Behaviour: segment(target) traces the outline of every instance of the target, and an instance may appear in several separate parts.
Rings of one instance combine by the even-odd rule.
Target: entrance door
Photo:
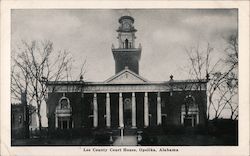
[[[192,127],[192,119],[190,118],[184,118],[184,126],[187,127]]]
[[[132,112],[129,110],[125,110],[127,111],[124,111],[124,120],[125,118],[124,123],[125,127],[132,127],[132,123],[131,114]]]
[[[127,127],[132,127],[132,105],[131,98],[126,98],[124,101],[124,126]]]

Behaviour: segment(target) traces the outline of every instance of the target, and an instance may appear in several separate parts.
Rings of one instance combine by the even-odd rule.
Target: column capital
[[[135,97],[135,92],[132,92],[132,96]]]
[[[157,96],[160,97],[160,93],[162,92],[157,92]]]
[[[110,97],[110,94],[108,93],[106,93],[106,97]]]

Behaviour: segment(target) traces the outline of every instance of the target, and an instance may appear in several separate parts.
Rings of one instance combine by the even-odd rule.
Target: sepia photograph
[[[239,76],[238,58],[240,52],[238,46],[238,8],[194,8],[190,9],[180,8],[150,8],[142,9],[124,8],[122,9],[11,9],[11,86],[11,115],[11,146],[145,146],[239,146],[238,119],[241,117],[239,113],[239,96],[238,86]]]

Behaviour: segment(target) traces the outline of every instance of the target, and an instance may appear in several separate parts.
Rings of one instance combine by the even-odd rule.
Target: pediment
[[[128,69],[126,69],[124,70],[119,73],[118,73],[107,80],[104,82],[109,83],[144,83],[148,81],[137,74]]]

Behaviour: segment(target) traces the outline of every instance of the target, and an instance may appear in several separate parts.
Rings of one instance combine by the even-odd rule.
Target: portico
[[[118,109],[119,115],[119,127],[124,127],[124,126],[128,127],[135,128],[137,127],[136,112],[136,94],[135,92],[129,93],[124,93],[120,92],[119,94],[119,105]],[[112,118],[110,110],[110,105],[111,107],[110,100],[110,93],[105,93],[106,95],[106,103],[105,110],[106,108],[106,113],[104,116],[105,119],[106,117],[106,127],[109,128],[110,128],[111,124],[111,120]],[[93,123],[94,127],[98,127],[98,103],[97,99],[98,93],[94,93],[93,100]],[[144,94],[144,100],[145,98],[144,105],[144,109],[143,107],[144,113],[144,127],[148,127],[149,125],[149,115],[148,110],[149,112],[148,103],[148,93],[146,92],[142,94]],[[157,125],[161,125],[161,121],[162,116],[161,111],[161,103],[160,92],[156,93],[154,93],[158,95],[157,98]],[[131,113],[129,118],[131,119],[131,123],[126,121],[125,115],[124,115],[126,110],[127,110]],[[123,94],[130,94],[131,96],[131,101],[130,98],[124,98]],[[125,124],[126,122],[126,126]]]

